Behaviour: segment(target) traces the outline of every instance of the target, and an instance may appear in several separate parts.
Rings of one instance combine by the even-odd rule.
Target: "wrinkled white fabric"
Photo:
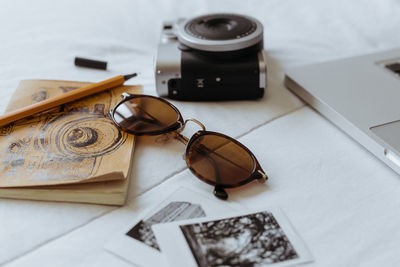
[[[314,266],[396,266],[400,258],[397,247],[400,237],[399,225],[400,183],[398,176],[359,145],[286,90],[282,84],[283,73],[282,68],[390,49],[399,46],[400,2],[395,0],[368,1],[264,0],[242,1],[167,1],[93,1],[6,0],[0,3],[0,112],[3,112],[14,90],[21,79],[47,79],[97,81],[120,74],[139,72],[140,76],[129,81],[128,84],[143,84],[145,93],[154,94],[153,64],[156,53],[162,21],[212,12],[231,12],[247,14],[258,18],[264,25],[266,50],[268,57],[268,94],[260,101],[204,103],[174,102],[185,118],[193,117],[203,122],[209,130],[218,131],[236,137],[253,151],[270,177],[266,185],[253,184],[231,192],[231,199],[250,207],[260,207],[264,204],[282,207],[315,258]],[[13,266],[129,266],[129,264],[103,250],[103,244],[128,223],[131,216],[150,205],[156,196],[162,199],[162,187],[183,184],[199,188],[211,194],[212,188],[198,180],[187,170],[181,158],[184,148],[180,143],[156,144],[154,138],[140,137],[135,150],[132,176],[127,205],[121,208],[93,205],[41,202],[0,199],[0,265]],[[75,55],[109,61],[108,72],[74,67],[73,62]],[[147,191],[142,200],[135,199]],[[197,129],[187,130],[187,136]]]

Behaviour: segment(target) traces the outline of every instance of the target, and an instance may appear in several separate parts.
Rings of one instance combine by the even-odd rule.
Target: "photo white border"
[[[298,258],[266,265],[264,266],[285,266],[310,262],[313,261],[312,255],[303,241],[297,233],[281,209],[273,207],[275,208],[268,208],[256,209],[240,213],[241,212],[234,212],[221,216],[193,219],[163,224],[154,225],[153,230],[157,238],[160,247],[166,260],[171,266],[178,267],[198,267],[197,263],[188,244],[184,235],[179,226],[183,225],[200,223],[248,215],[261,212],[270,212],[274,217],[292,245],[299,257]]]
[[[128,232],[137,224],[141,221],[152,216],[173,201],[182,201],[189,202],[193,204],[200,204],[206,214],[205,218],[219,214],[224,211],[227,212],[231,212],[239,210],[243,207],[235,203],[219,200],[212,195],[209,196],[196,190],[182,186],[173,189],[173,190],[167,197],[136,215],[125,229],[118,234],[118,236],[106,244],[104,248],[113,254],[135,264],[143,266],[165,266],[165,260],[162,254],[158,250],[146,245],[140,241],[127,235]]]

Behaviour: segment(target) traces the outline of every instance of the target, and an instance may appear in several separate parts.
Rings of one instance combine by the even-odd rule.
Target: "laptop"
[[[322,63],[291,68],[286,70],[285,81],[285,86],[358,142],[395,171],[400,174],[400,49],[393,50]]]

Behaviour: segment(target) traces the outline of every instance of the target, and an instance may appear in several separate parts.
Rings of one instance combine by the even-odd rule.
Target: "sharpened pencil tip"
[[[126,81],[138,75],[136,74],[138,73],[134,73],[126,75],[123,76],[125,80]]]

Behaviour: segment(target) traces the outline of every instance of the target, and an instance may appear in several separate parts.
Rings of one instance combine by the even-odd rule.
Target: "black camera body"
[[[165,23],[163,29],[159,46],[155,69],[156,85],[157,92],[160,96],[178,100],[202,101],[255,99],[263,97],[266,86],[266,66],[263,48],[263,26],[257,19],[235,14],[212,14],[194,18],[189,20],[181,20],[171,23]]]

